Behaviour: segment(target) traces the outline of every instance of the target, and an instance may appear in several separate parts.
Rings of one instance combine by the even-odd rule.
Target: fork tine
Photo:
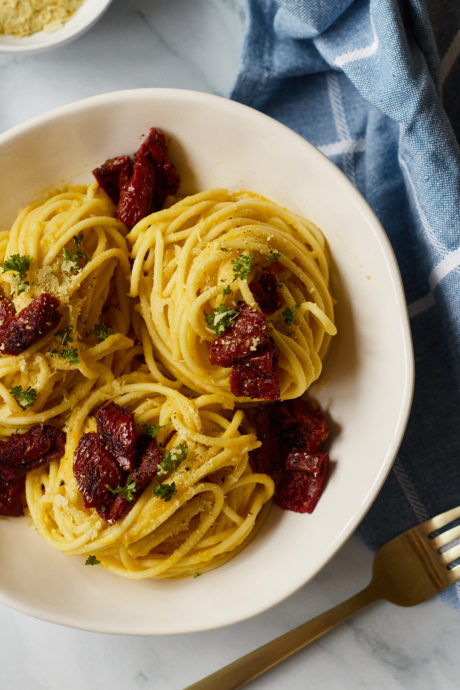
[[[445,526],[450,522],[456,519],[460,518],[460,506],[451,509],[437,515],[423,523],[417,526],[422,529],[426,533],[424,534],[429,534]]]
[[[456,560],[460,555],[460,544],[456,544],[453,548],[447,549],[440,554],[441,559],[446,565],[446,566],[450,564]]]
[[[443,570],[445,570],[444,574],[444,578],[447,585],[451,585],[455,583],[460,580],[460,566],[458,565],[451,568],[446,567],[450,564],[451,559],[447,559],[444,557],[448,554],[444,553],[440,555],[440,561],[444,562],[444,566]]]
[[[438,549],[448,544],[456,539],[460,538],[460,525],[459,525],[447,530],[436,537],[431,538],[431,544],[434,549]]]

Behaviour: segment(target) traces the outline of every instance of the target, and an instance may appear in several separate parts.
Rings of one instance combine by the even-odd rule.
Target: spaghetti
[[[253,531],[257,517],[273,493],[273,480],[266,475],[252,472],[248,462],[249,452],[261,445],[254,434],[244,430],[244,414],[240,409],[227,417],[217,410],[215,396],[201,396],[193,400],[175,390],[154,382],[149,374],[137,372],[95,390],[69,417],[65,455],[60,462],[53,460],[46,469],[40,468],[29,473],[26,482],[27,503],[34,523],[44,539],[55,548],[72,555],[90,555],[111,571],[129,578],[163,577],[168,578],[192,575],[220,565],[234,555]],[[136,425],[159,425],[158,442],[170,450],[179,446],[187,448],[186,459],[162,482],[162,486],[174,486],[174,494],[166,500],[153,490],[160,482],[158,478],[148,487],[124,519],[111,525],[104,521],[95,510],[85,508],[73,474],[73,457],[81,435],[96,428],[94,410],[108,399],[134,413]]]
[[[0,361],[0,433],[6,434],[51,420],[60,421],[96,386],[111,380],[125,370],[134,354],[133,341],[128,335],[131,327],[131,308],[126,293],[129,266],[124,225],[113,218],[113,204],[95,184],[88,187],[77,187],[52,194],[44,201],[31,204],[20,212],[11,230],[0,233],[0,264],[4,265],[0,278],[0,289],[19,312],[43,293],[50,293],[60,300],[60,322],[54,329],[18,356],[1,356]],[[25,410],[23,401],[14,397],[12,392],[34,390],[34,403]],[[22,277],[11,267],[13,258],[27,268]]]
[[[61,190],[20,212],[11,230],[0,234],[0,289],[13,318],[22,320],[40,299],[53,317],[27,348],[0,356],[0,436],[13,440],[14,452],[0,469],[9,501],[18,515],[17,490],[24,478],[27,507],[35,527],[47,543],[66,554],[83,556],[126,578],[177,578],[216,568],[236,554],[253,534],[275,490],[273,478],[285,471],[268,461],[267,448],[273,449],[270,418],[245,414],[240,404],[264,395],[234,395],[231,367],[210,363],[220,346],[239,348],[235,332],[259,324],[265,342],[251,335],[249,350],[276,363],[276,399],[287,401],[302,395],[319,375],[331,337],[335,332],[326,243],[320,231],[312,223],[255,194],[217,189],[190,196],[139,221],[126,236],[127,226],[115,217],[116,203],[95,184]],[[290,507],[294,494],[300,511],[311,510],[319,497],[327,470],[327,454],[316,452],[328,429],[318,415],[301,405],[284,410],[284,426],[291,445],[282,442],[291,473],[274,498]],[[126,420],[132,420],[130,444],[137,456],[122,457]],[[91,452],[100,453],[111,472],[103,474]],[[316,481],[314,500],[309,479],[313,473]],[[234,368],[247,366],[248,352]],[[305,441],[315,427],[315,444]],[[118,429],[112,438],[104,423]],[[303,494],[295,493],[300,476]],[[0,340],[5,350],[0,312]],[[101,495],[109,497],[108,505],[101,505]],[[146,446],[146,433],[155,439]],[[42,453],[37,444],[47,441]]]
[[[213,327],[243,304],[257,311],[260,307],[255,294],[257,275],[276,263],[276,288],[278,293],[274,311],[267,316],[268,333],[279,351],[278,375],[281,401],[301,396],[319,376],[331,336],[335,334],[333,300],[329,288],[329,269],[326,243],[320,230],[311,222],[261,197],[245,192],[232,194],[222,189],[215,189],[187,197],[168,208],[144,218],[130,231],[127,238],[132,247],[131,296],[139,299],[139,307],[144,323],[142,334],[143,346],[160,361],[175,386],[178,380],[197,393],[216,395],[221,404],[231,409],[235,403],[247,402],[248,398],[233,395],[230,383],[231,369],[210,364],[209,347],[219,330],[210,328],[210,314],[214,319]]]

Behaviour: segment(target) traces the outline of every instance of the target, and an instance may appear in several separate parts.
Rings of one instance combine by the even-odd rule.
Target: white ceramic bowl
[[[91,28],[108,8],[113,0],[85,0],[72,17],[59,29],[51,33],[46,33],[42,31],[33,34],[29,36],[17,38],[11,35],[0,35],[0,53],[28,54],[42,52],[52,49],[70,42],[84,33]]]
[[[166,634],[210,629],[243,620],[278,603],[316,575],[358,525],[377,494],[391,466],[404,431],[412,399],[413,357],[406,308],[399,272],[388,239],[366,202],[338,169],[305,140],[277,122],[249,108],[215,96],[181,90],[147,89],[106,94],[66,106],[19,126],[0,136],[0,178],[2,182],[0,229],[8,228],[17,210],[47,185],[92,180],[91,169],[112,156],[133,152],[150,126],[160,126],[172,140],[170,153],[182,176],[182,191],[188,193],[215,186],[256,191],[310,218],[324,230],[335,264],[333,284],[337,299],[338,336],[334,338],[322,378],[312,392],[335,422],[330,447],[332,470],[325,491],[312,515],[300,515],[273,507],[257,537],[229,563],[199,578],[170,581],[129,581],[97,568],[85,567],[83,558],[69,558],[46,545],[24,517],[0,521],[0,601],[38,618],[95,631],[131,634]]]

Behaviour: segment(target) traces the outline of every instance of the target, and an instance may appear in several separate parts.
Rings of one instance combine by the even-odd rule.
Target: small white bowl
[[[50,33],[46,33],[41,31],[25,37],[15,37],[11,35],[0,35],[0,53],[23,54],[29,54],[47,51],[70,42],[77,38],[91,28],[99,19],[108,8],[113,0],[85,0],[72,17],[59,29]]]
[[[321,499],[311,515],[296,514],[273,506],[256,537],[229,563],[198,578],[169,581],[124,580],[100,568],[85,567],[83,558],[71,558],[50,548],[24,517],[0,520],[0,601],[21,611],[49,621],[104,633],[139,634],[183,633],[219,627],[253,616],[281,601],[316,575],[356,528],[374,500],[394,460],[408,418],[413,388],[413,355],[405,301],[399,272],[388,238],[366,202],[342,173],[309,143],[275,120],[240,104],[202,93],[169,89],[142,89],[101,95],[54,110],[0,135],[0,175],[2,182],[0,229],[9,228],[18,210],[48,186],[92,181],[91,170],[108,158],[137,150],[140,136],[152,126],[162,128],[170,141],[170,154],[181,175],[181,193],[190,193],[212,187],[252,190],[308,217],[323,229],[334,261],[333,277],[338,333],[332,344],[321,379],[311,392],[333,420],[330,447],[332,470]]]

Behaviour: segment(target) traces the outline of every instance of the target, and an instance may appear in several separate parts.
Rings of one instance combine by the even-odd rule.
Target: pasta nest
[[[71,555],[93,555],[107,569],[129,578],[182,577],[217,567],[234,555],[254,532],[255,519],[274,492],[273,480],[265,474],[252,473],[249,463],[249,453],[261,444],[248,427],[242,410],[225,414],[220,410],[215,396],[200,396],[193,400],[173,389],[154,382],[149,374],[135,372],[96,390],[73,411],[68,422],[65,454],[62,459],[28,473],[26,483],[27,504],[34,524],[45,540],[55,548]],[[94,509],[86,509],[73,474],[73,456],[82,434],[96,430],[95,412],[108,399],[133,413],[137,426],[152,424],[163,427],[158,431],[158,445],[167,450],[185,443],[188,450],[186,458],[163,482],[175,484],[175,494],[166,501],[154,494],[154,488],[161,479],[153,479],[124,519],[109,526]]]
[[[6,298],[12,299],[18,313],[42,293],[50,293],[60,299],[61,320],[56,328],[18,356],[1,356],[0,361],[0,431],[7,436],[14,429],[22,430],[34,424],[63,420],[78,402],[87,396],[97,383],[106,383],[130,368],[130,362],[136,353],[133,340],[129,335],[131,327],[131,306],[127,291],[130,266],[124,224],[114,218],[114,206],[107,196],[94,185],[78,186],[52,193],[45,200],[31,204],[20,211],[10,231],[0,232],[0,263],[16,255],[29,261],[26,289],[18,288],[18,273],[4,269],[0,276],[0,290]],[[18,387],[25,391],[32,381],[36,397],[32,408],[24,412],[10,391]],[[95,336],[95,326],[102,323],[106,326],[106,337],[102,340]]]
[[[251,279],[275,257],[279,267],[277,277],[280,307],[267,317],[269,335],[280,351],[278,375],[282,400],[300,397],[319,376],[331,336],[335,334],[333,298],[329,286],[329,258],[325,239],[320,230],[311,222],[264,198],[248,192],[230,193],[223,189],[213,189],[184,198],[170,207],[142,219],[127,235],[133,261],[130,296],[139,298],[139,310],[143,320],[142,339],[147,362],[153,374],[169,385],[181,382],[196,393],[217,395],[222,406],[230,408],[236,403],[248,402],[248,398],[234,398],[230,388],[231,368],[209,364],[208,345],[216,336],[207,323],[206,316],[221,305],[231,308],[243,302],[255,309],[259,308],[250,288]],[[235,271],[235,260],[243,256],[250,260],[250,273],[245,277]]]

